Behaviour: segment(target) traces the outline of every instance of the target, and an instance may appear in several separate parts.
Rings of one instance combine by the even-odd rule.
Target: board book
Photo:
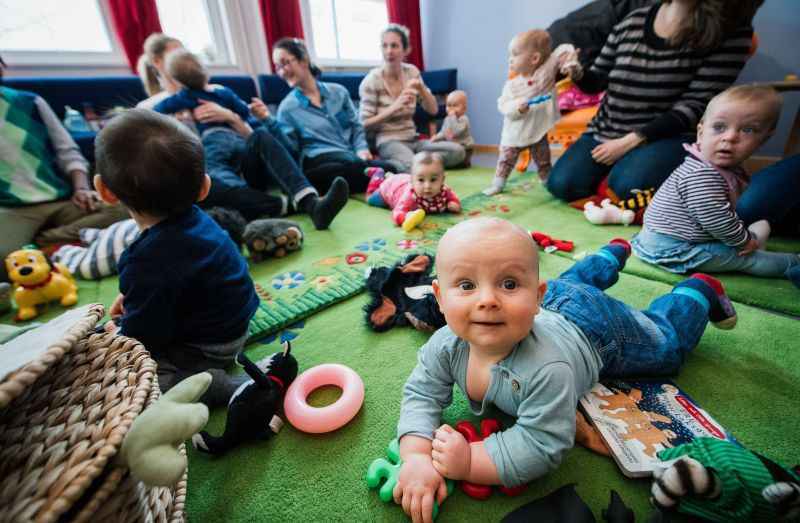
[[[681,390],[671,380],[607,380],[594,386],[591,391],[580,399],[580,405],[589,420],[597,429],[623,473],[629,477],[650,477],[654,469],[661,463],[657,456],[658,451],[690,442],[698,437],[712,437],[737,443],[734,437],[719,424],[687,394]]]

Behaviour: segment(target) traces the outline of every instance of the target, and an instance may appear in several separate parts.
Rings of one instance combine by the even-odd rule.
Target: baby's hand
[[[452,201],[447,203],[447,210],[453,213],[458,213],[461,211],[461,207],[459,203],[454,201]]]
[[[470,445],[462,434],[445,424],[435,431],[432,446],[432,458],[433,466],[439,474],[447,478],[457,480],[462,480],[468,477],[471,464],[471,452]]]
[[[530,106],[527,101],[522,103],[518,106],[518,109],[519,113],[524,114],[528,112],[530,108]]]
[[[450,129],[447,129],[445,132],[446,139],[449,141],[453,141],[453,140],[455,136],[454,132]]]
[[[760,246],[758,240],[755,238],[751,238],[739,251],[737,256],[745,256],[750,254],[758,250]]]
[[[434,500],[441,504],[447,496],[447,488],[444,479],[433,467],[430,456],[420,453],[414,453],[406,456],[400,471],[397,483],[393,491],[394,503],[401,504],[404,511],[415,523],[432,523],[432,516]]]

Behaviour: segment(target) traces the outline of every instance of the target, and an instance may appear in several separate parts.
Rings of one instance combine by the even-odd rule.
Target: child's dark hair
[[[166,69],[170,76],[184,86],[190,89],[197,90],[203,90],[207,84],[209,78],[208,71],[196,55],[185,49],[180,48],[168,53],[165,58],[165,63]]]
[[[132,109],[112,119],[98,135],[95,141],[95,154],[97,171],[102,181],[126,207],[136,212],[157,217],[167,217],[186,211],[198,200],[205,177],[203,149],[201,142],[189,129],[174,119],[146,109]]]
[[[317,78],[321,75],[322,71],[319,67],[312,62],[306,46],[303,40],[297,38],[285,37],[276,42],[273,47],[275,49],[283,49],[299,61],[304,61],[308,63],[312,75]]]
[[[394,23],[390,23],[381,33],[381,37],[390,32],[397,34],[400,37],[403,49],[405,50],[409,49],[410,45],[410,30],[405,26],[401,24]]]

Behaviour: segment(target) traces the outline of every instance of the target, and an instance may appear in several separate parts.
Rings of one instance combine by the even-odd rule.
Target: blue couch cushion
[[[142,84],[138,77],[132,76],[119,76],[117,77],[75,77],[31,78],[10,78],[4,79],[4,85],[16,89],[34,92],[46,100],[61,120],[64,116],[64,108],[67,104],[81,112],[84,102],[91,102],[98,114],[116,106],[131,107],[146,97]]]
[[[87,102],[91,103],[97,113],[101,114],[117,106],[132,107],[147,97],[140,80],[135,76],[118,76],[114,77],[71,77],[31,78],[21,77],[4,79],[4,85],[15,89],[33,92],[45,99],[59,118],[63,120],[66,104],[82,112],[83,104]],[[210,77],[210,81],[230,88],[247,103],[257,94],[256,85],[252,78],[246,75],[222,75]],[[82,153],[91,162],[94,158],[94,140],[96,133],[92,132],[71,133]]]

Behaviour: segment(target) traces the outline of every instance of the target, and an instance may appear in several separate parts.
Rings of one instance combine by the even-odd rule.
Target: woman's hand
[[[426,89],[424,82],[419,78],[414,78],[406,83],[405,88],[413,90],[416,94],[422,96]]]
[[[218,104],[209,100],[199,99],[199,105],[193,111],[193,115],[196,120],[202,123],[225,123],[232,124],[238,119],[237,115],[230,110],[221,106]]]
[[[412,113],[416,105],[416,93],[412,90],[408,89],[404,89],[401,93],[387,109],[392,115],[407,113]]]
[[[86,188],[82,188],[74,191],[71,200],[74,205],[87,213],[93,212],[97,210],[100,204],[100,200],[98,194],[93,190]]]
[[[369,150],[363,149],[365,150],[361,150],[356,153],[358,157],[365,161],[369,161],[373,160],[373,156]]]
[[[591,153],[592,157],[596,162],[607,165],[612,165],[628,152],[636,147],[644,141],[637,133],[629,133],[621,138],[612,140],[602,143],[594,148]]]
[[[270,112],[267,106],[260,98],[256,97],[252,97],[251,102],[248,106],[251,113],[254,117],[260,120],[264,120],[270,117]]]

